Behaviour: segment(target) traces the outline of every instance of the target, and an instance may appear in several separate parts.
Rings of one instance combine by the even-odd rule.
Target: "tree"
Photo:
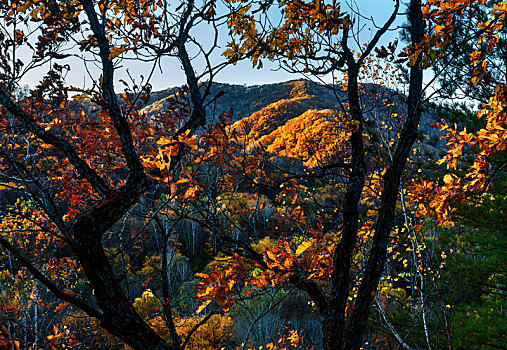
[[[500,30],[496,33],[498,41],[494,50],[488,49],[488,42],[478,40],[484,29],[478,24],[487,22],[490,13],[494,8],[497,2],[488,2],[478,1],[472,3],[460,13],[458,11],[452,18],[452,32],[450,32],[449,42],[443,50],[441,58],[435,64],[435,73],[439,78],[443,96],[450,98],[466,98],[475,103],[487,103],[493,92],[494,87],[498,84],[504,82],[506,67],[505,55],[506,51],[505,30]],[[471,77],[476,76],[479,68],[477,58],[482,62],[487,62],[488,68],[483,81],[479,84],[471,84]]]
[[[216,18],[215,1],[207,1],[197,4],[193,1],[182,2],[174,11],[170,11],[171,4],[164,1],[131,2],[127,1],[96,2],[89,0],[64,2],[50,1],[14,1],[3,1],[0,7],[3,23],[0,35],[1,53],[0,92],[2,140],[0,150],[2,178],[14,198],[26,201],[18,206],[7,203],[1,207],[3,226],[12,220],[14,227],[1,235],[0,244],[15,261],[63,303],[55,309],[59,312],[69,303],[100,322],[101,327],[136,349],[180,349],[183,344],[175,330],[170,307],[165,308],[171,339],[169,344],[145,322],[125,293],[122,281],[113,267],[111,257],[104,244],[105,235],[139,200],[144,193],[156,190],[160,172],[173,173],[186,151],[185,144],[196,130],[206,124],[204,99],[209,95],[214,74],[228,62],[213,67],[209,62],[201,76],[196,75],[188,50],[193,45],[206,60],[217,47],[218,27],[222,19]],[[160,121],[156,127],[140,114],[140,109],[149,99],[150,81],[127,84],[124,93],[119,95],[115,89],[115,75],[119,62],[127,58],[143,60],[156,66],[164,56],[177,57],[187,78],[186,106],[176,103],[174,110],[154,116]],[[66,86],[64,75],[72,68],[64,61],[71,56],[79,56],[80,51],[84,62],[96,62],[100,68],[91,89],[82,89]],[[15,96],[20,79],[38,67],[49,69],[40,83],[25,99]],[[78,273],[69,281],[49,276],[48,259],[67,260]],[[171,147],[170,161],[149,175],[143,165],[152,154],[157,155],[160,144]],[[190,34],[194,27],[205,22],[215,31],[215,39],[208,48],[196,41]],[[25,242],[33,244],[32,231],[41,235],[42,254],[22,253]],[[84,98],[92,99],[94,110],[85,110],[78,102]],[[27,215],[26,231],[21,230],[18,215]],[[75,291],[66,282],[85,284],[84,289]],[[20,59],[20,50],[29,50],[31,57]],[[208,77],[204,88],[198,86],[203,77]],[[69,93],[77,93],[72,103],[69,99]]]
[[[19,277],[6,273],[4,289],[12,292],[3,308],[15,316],[23,311],[20,295],[36,294],[40,285],[44,298],[28,296],[29,303],[36,300],[35,313],[48,308],[57,312],[79,309],[99,322],[101,327],[135,349],[179,349],[199,343],[214,347],[231,340],[224,327],[216,327],[216,320],[223,320],[230,326],[229,315],[219,315],[235,307],[258,308],[252,315],[253,322],[282,307],[295,288],[305,293],[322,323],[322,347],[326,349],[360,349],[365,344],[372,304],[384,313],[378,294],[388,260],[392,270],[407,268],[409,258],[416,267],[413,289],[418,286],[426,347],[433,348],[427,320],[423,265],[418,250],[424,218],[438,225],[448,222],[456,204],[462,203],[468,195],[483,193],[491,186],[491,161],[505,150],[505,86],[500,82],[480,114],[487,124],[475,133],[455,130],[444,121],[440,126],[450,145],[442,161],[451,171],[461,165],[464,147],[470,147],[474,157],[466,174],[445,174],[441,180],[418,178],[411,153],[420,135],[418,128],[427,103],[423,96],[423,71],[443,57],[453,30],[453,19],[472,4],[466,2],[410,1],[407,11],[410,43],[398,55],[395,42],[381,47],[380,41],[399,15],[400,2],[395,0],[392,13],[365,46],[360,45],[356,24],[361,12],[346,13],[336,1],[225,1],[183,2],[173,11],[164,0],[95,2],[86,0],[60,2],[11,0],[0,5],[2,13],[0,91],[2,143],[0,149],[1,190],[8,195],[1,205],[3,259]],[[308,99],[306,95],[272,105],[272,115],[259,114],[230,126],[233,111],[223,112],[218,123],[207,123],[206,105],[220,96],[209,96],[215,73],[226,65],[248,57],[258,67],[266,59],[278,61],[283,68],[317,78],[331,73],[339,110],[288,112],[284,109]],[[124,93],[116,94],[114,77],[120,62],[130,58],[147,61],[155,67],[165,55],[177,57],[187,78],[187,86],[169,97],[169,109],[145,116],[141,110],[150,98],[149,81],[124,83]],[[91,89],[69,88],[65,82],[69,43],[77,43],[85,61],[95,60],[100,70]],[[487,21],[478,23],[477,40],[493,53],[505,21],[506,5],[502,1],[490,10]],[[407,95],[396,94],[365,83],[393,64],[408,64]],[[201,306],[181,305],[177,311],[191,309],[190,315],[173,315],[175,290],[182,281],[188,294],[195,286]],[[20,77],[40,66],[50,69],[29,97],[18,94]],[[231,38],[224,63],[213,66],[211,60],[223,24],[229,27]],[[472,86],[487,80],[487,64],[481,55],[473,54]],[[208,48],[189,33],[198,25],[210,25],[216,36]],[[56,327],[44,340],[54,347],[61,341],[75,346],[77,337]],[[207,61],[203,74],[197,75],[191,58],[190,45]],[[296,346],[305,332],[288,329],[286,346]],[[141,242],[148,237],[156,254],[143,259]],[[17,346],[8,329],[2,329],[0,345]],[[285,120],[249,128],[248,122],[267,122],[280,114]],[[413,257],[395,260],[410,241]],[[31,61],[19,60],[19,48],[33,52]],[[404,348],[410,347],[389,323],[389,329]],[[182,279],[190,268],[197,270],[196,281]],[[270,14],[281,15],[280,25],[271,25]],[[38,282],[24,284],[26,269]],[[38,39],[32,39],[30,28],[35,22]],[[188,255],[176,262],[178,248]],[[374,53],[386,63],[374,63]],[[244,344],[250,343],[251,323]],[[183,229],[190,234],[180,238]],[[142,266],[138,275],[133,269]]]
[[[412,1],[408,8],[410,44],[401,56],[408,58],[410,67],[408,96],[406,100],[407,114],[389,158],[382,163],[386,167],[377,173],[380,193],[373,220],[361,227],[360,201],[369,171],[364,156],[364,124],[358,79],[365,60],[377,45],[378,41],[390,26],[398,12],[398,2],[391,18],[379,29],[363,50],[354,55],[348,46],[354,21],[342,11],[336,2],[311,1],[279,2],[283,14],[279,26],[269,26],[273,22],[268,19],[270,3],[263,3],[254,9],[256,2],[242,1],[231,24],[235,36],[226,53],[230,57],[240,57],[246,53],[252,56],[253,65],[260,66],[265,58],[279,61],[285,69],[315,76],[342,71],[347,96],[345,125],[349,126],[350,159],[347,163],[326,164],[321,171],[300,177],[325,177],[326,170],[337,167],[348,169],[347,185],[340,210],[342,217],[339,232],[328,232],[336,235],[334,242],[317,237],[308,238],[298,245],[286,240],[280,240],[279,245],[262,256],[256,254],[243,244],[245,250],[265,271],[253,282],[254,286],[265,288],[270,284],[290,284],[307,292],[317,305],[323,321],[324,349],[359,349],[363,344],[363,338],[371,306],[380,281],[394,233],[421,229],[419,224],[412,228],[396,220],[397,205],[405,190],[400,191],[408,158],[418,136],[417,129],[423,108],[422,70],[431,66],[438,58],[442,58],[453,29],[451,19],[469,7],[469,3],[451,4],[430,1],[423,7],[420,2]],[[461,156],[464,145],[478,146],[477,155],[464,185],[448,173],[443,178],[444,185],[412,185],[409,198],[413,204],[419,203],[418,217],[437,216],[437,226],[449,220],[452,203],[463,202],[465,193],[483,192],[489,185],[488,157],[505,148],[504,119],[501,113],[504,98],[501,84],[494,89],[496,93],[480,115],[489,112],[487,126],[479,132],[479,138],[465,131],[458,133],[445,123],[440,128],[446,131],[450,147],[447,154],[438,164],[449,161],[449,168],[456,168],[456,158]],[[479,31],[478,39],[490,50],[494,50],[498,41],[496,31],[503,29],[504,3],[499,3],[488,15],[494,19],[476,24]],[[239,278],[232,271],[225,277],[217,273],[206,276],[200,287],[200,297],[204,299],[217,287],[219,278]],[[476,84],[487,77],[483,56],[475,55],[472,84]],[[393,56],[395,45],[376,49],[379,56],[388,59]],[[359,244],[362,235],[371,238],[364,251]],[[354,258],[359,252],[367,256],[356,268]],[[425,35],[423,13],[426,17],[428,31]],[[311,260],[320,262],[323,266],[312,265]],[[426,330],[427,346],[432,347]],[[231,265],[231,269],[243,267]],[[220,293],[231,293],[231,289]]]
[[[281,26],[270,27],[260,32],[256,29],[254,13],[267,11],[263,6],[252,11],[250,2],[245,1],[232,23],[235,34],[239,37],[240,43],[233,41],[227,54],[231,57],[237,57],[247,52],[251,55],[254,65],[261,64],[261,57],[277,59],[287,58],[291,60],[290,66],[296,71],[298,63],[303,66],[302,71],[317,75],[343,70],[346,86],[348,111],[344,111],[349,128],[350,160],[346,165],[335,164],[350,169],[341,209],[342,225],[339,240],[332,252],[332,272],[329,277],[331,293],[326,293],[304,275],[295,274],[278,282],[289,281],[308,293],[318,306],[323,319],[324,329],[324,349],[359,349],[362,345],[364,332],[370,309],[386,260],[391,231],[395,223],[395,212],[400,186],[408,156],[417,137],[417,128],[421,114],[422,71],[420,65],[425,54],[423,46],[423,20],[420,2],[412,1],[409,7],[410,32],[412,45],[408,55],[412,56],[407,107],[407,115],[391,160],[381,180],[383,188],[376,221],[373,227],[367,228],[372,231],[372,239],[367,262],[361,274],[361,281],[356,286],[351,272],[361,230],[360,203],[368,172],[365,160],[363,109],[360,102],[359,75],[367,57],[371,54],[382,36],[390,27],[398,14],[400,2],[395,2],[393,13],[383,26],[379,29],[363,51],[355,55],[349,46],[352,24],[351,17],[341,12],[339,4],[319,2],[281,2],[283,18]],[[278,258],[291,259],[290,249],[284,241],[285,247],[279,247]],[[254,255],[258,262],[269,269],[278,266],[274,263],[264,262]],[[302,252],[314,243],[309,241]],[[298,248],[293,259],[303,250]],[[352,294],[353,304],[349,302]]]

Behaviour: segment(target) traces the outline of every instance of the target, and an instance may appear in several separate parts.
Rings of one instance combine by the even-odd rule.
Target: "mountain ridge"
[[[216,116],[232,109],[233,113],[231,122],[237,127],[241,125],[248,136],[254,139],[258,139],[269,134],[292,119],[297,117],[309,110],[332,110],[339,114],[347,111],[347,99],[346,92],[305,79],[296,79],[277,83],[249,86],[215,82],[210,89],[210,95],[205,102],[209,122],[216,121]],[[405,100],[406,96],[392,89],[371,83],[364,83],[361,87],[361,99],[364,113],[365,123],[379,127],[384,123],[388,123],[392,116],[398,116],[406,114]],[[142,111],[149,116],[166,108],[167,101],[178,91],[179,87],[173,87],[165,90],[153,92],[150,100]],[[440,134],[430,124],[436,121],[432,112],[424,112],[420,125],[420,131],[425,134],[428,139]],[[221,97],[215,99],[220,93]]]

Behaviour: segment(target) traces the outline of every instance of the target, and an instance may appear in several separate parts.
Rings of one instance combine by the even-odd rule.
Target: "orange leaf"
[[[211,303],[211,300],[207,300],[203,302],[199,307],[196,312],[197,315]]]
[[[128,49],[124,46],[122,46],[118,48],[117,47],[113,47],[109,56],[109,59],[111,59],[115,58]]]
[[[191,199],[195,197],[195,192],[196,192],[198,187],[197,186],[193,186],[193,187],[188,188],[186,192],[185,193],[182,198],[185,199]]]
[[[61,303],[56,307],[55,311],[58,312],[59,312],[67,306],[69,304],[66,302],[62,303]]]

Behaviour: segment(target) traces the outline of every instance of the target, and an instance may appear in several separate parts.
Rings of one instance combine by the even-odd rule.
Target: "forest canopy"
[[[506,262],[507,26],[507,2],[480,0],[393,0],[381,23],[368,15],[368,3],[328,0],[4,0],[0,2],[0,349],[171,349],[313,349],[336,350],[383,349],[504,349],[507,343]],[[240,69],[243,61],[260,70],[265,65],[291,73],[291,81],[253,86],[219,83],[220,73]],[[186,84],[153,92],[153,77],[169,82],[175,74],[183,74]]]

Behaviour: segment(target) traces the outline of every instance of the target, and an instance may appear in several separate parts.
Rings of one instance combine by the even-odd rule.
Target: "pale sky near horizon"
[[[292,75],[282,70],[277,70],[277,65],[264,60],[264,69],[254,69],[249,61],[240,62],[235,66],[228,67],[222,71],[215,77],[215,81],[228,83],[253,85],[279,82],[299,78],[303,76]],[[370,19],[372,18],[377,26],[381,26],[392,13],[394,5],[394,0],[356,0],[355,5],[360,11],[363,18],[359,19],[362,30],[360,36],[363,43],[368,41],[375,34],[375,28]],[[150,81],[155,91],[185,84],[185,77],[178,61],[173,58],[166,58],[161,63],[162,72],[158,67],[154,72],[153,76]],[[99,69],[89,65],[85,68],[77,58],[70,58],[58,63],[62,64],[69,63],[71,70],[66,77],[67,82],[79,87],[90,87],[89,79],[85,78],[87,69],[94,73],[99,73]],[[141,75],[148,76],[151,69],[151,64],[128,61],[124,61],[115,74],[116,80],[123,79],[128,81],[127,68],[131,76],[139,82]],[[204,44],[210,37],[209,28],[196,28],[194,35],[197,40],[202,40]],[[21,83],[33,86],[40,78],[36,71],[24,78]],[[398,35],[398,31],[387,32],[381,43],[385,44],[395,39]],[[342,10],[348,10],[351,0],[342,1]],[[399,25],[405,21],[405,15],[399,15],[395,24]],[[122,85],[116,82],[116,91],[122,91]],[[226,37],[220,44],[225,51]],[[401,5],[400,12],[404,11],[406,5]],[[199,72],[199,62],[195,69]],[[216,59],[220,59],[217,54]]]

